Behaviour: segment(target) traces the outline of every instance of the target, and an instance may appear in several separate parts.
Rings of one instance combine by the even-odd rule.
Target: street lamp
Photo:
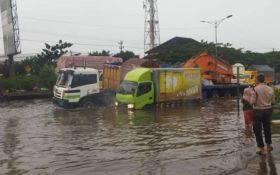
[[[234,15],[229,15],[226,17],[218,20],[212,21],[205,21],[203,20],[199,22],[207,23],[212,24],[210,25],[214,26],[215,30],[215,45],[216,57],[217,55],[217,44],[218,46],[217,39],[217,29],[218,27],[225,19],[230,18]]]

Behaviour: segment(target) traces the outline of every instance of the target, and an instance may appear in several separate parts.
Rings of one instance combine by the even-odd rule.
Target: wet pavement
[[[256,148],[252,131],[245,129],[242,114],[238,117],[236,101],[228,99],[212,100],[196,105],[187,105],[179,107],[171,107],[163,109],[142,110],[131,112],[124,110],[116,110],[112,107],[102,107],[91,110],[64,110],[56,108],[49,99],[40,100],[13,101],[0,104],[0,174],[12,175],[17,174],[55,174],[59,175],[94,174],[99,175],[108,174],[121,175],[125,174],[138,175],[173,175],[190,174],[194,175],[217,174],[251,175],[260,174],[280,174],[280,149],[280,125],[273,125],[273,134],[274,150],[270,155],[262,157],[255,154]]]

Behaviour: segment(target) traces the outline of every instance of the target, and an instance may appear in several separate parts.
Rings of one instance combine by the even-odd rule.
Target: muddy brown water
[[[254,174],[266,173],[275,174],[279,173],[278,160],[274,157],[280,157],[278,148],[280,136],[280,125],[273,125],[273,140],[275,147],[274,154],[262,159],[255,155],[255,141],[251,131],[245,129],[242,114],[237,115],[237,104],[235,100],[212,100],[196,105],[187,105],[183,107],[171,107],[163,109],[155,109],[130,112],[123,110],[116,110],[112,107],[100,107],[93,110],[72,110],[68,111],[59,109],[54,106],[50,100],[37,100],[15,101],[0,103],[0,174],[12,175],[17,174],[41,174],[70,175],[82,174],[111,175],[175,175],[188,174],[192,175],[217,174]]]

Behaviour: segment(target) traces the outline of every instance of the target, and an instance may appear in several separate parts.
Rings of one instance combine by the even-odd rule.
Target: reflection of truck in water
[[[132,109],[141,109],[147,105],[157,104],[171,102],[182,102],[186,100],[190,100],[201,99],[201,80],[200,69],[194,68],[189,69],[183,68],[158,68],[154,69],[142,68],[136,68],[125,75],[124,79],[120,85],[119,91],[116,96],[116,106],[123,104]]]
[[[53,99],[54,103],[61,107],[66,108],[78,107],[91,108],[95,105],[104,104],[109,103],[114,95],[114,91],[118,88],[119,80],[118,74],[119,70],[119,66],[109,65],[105,65],[103,73],[103,80],[104,81],[100,81],[100,77],[101,72],[95,69],[91,68],[83,68],[79,67],[77,68],[64,68],[59,71],[57,80],[56,84],[54,88],[54,95]]]

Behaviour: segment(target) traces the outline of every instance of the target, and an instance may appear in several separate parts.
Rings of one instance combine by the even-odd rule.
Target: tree
[[[95,51],[96,52],[91,52],[87,55],[92,56],[110,56],[110,54],[111,56],[110,51],[108,51],[102,50],[101,52]]]
[[[74,44],[70,43],[64,42],[61,40],[59,40],[59,43],[52,46],[46,43],[45,44],[46,49],[42,49],[43,51],[39,54],[36,56],[46,63],[51,63],[55,61],[60,57],[68,52],[67,48],[71,47]]]
[[[56,81],[56,76],[54,72],[55,68],[54,65],[44,65],[42,69],[39,74],[40,80],[44,86],[45,87],[49,89],[49,90],[53,90],[52,89]]]
[[[18,74],[24,74],[24,68],[25,66],[29,66],[32,68],[32,72],[36,74],[39,74],[40,70],[42,69],[44,65],[48,64],[49,65],[53,65],[58,59],[60,57],[68,52],[67,48],[71,47],[73,45],[72,43],[64,42],[61,40],[59,40],[59,43],[54,45],[51,45],[47,43],[45,43],[45,48],[43,48],[41,53],[36,55],[36,56],[29,57],[25,59],[15,66],[16,72]]]
[[[124,62],[129,59],[132,58],[139,58],[139,55],[135,55],[135,53],[131,51],[121,51],[121,52],[114,55],[114,57],[119,57],[123,59],[123,63]]]

